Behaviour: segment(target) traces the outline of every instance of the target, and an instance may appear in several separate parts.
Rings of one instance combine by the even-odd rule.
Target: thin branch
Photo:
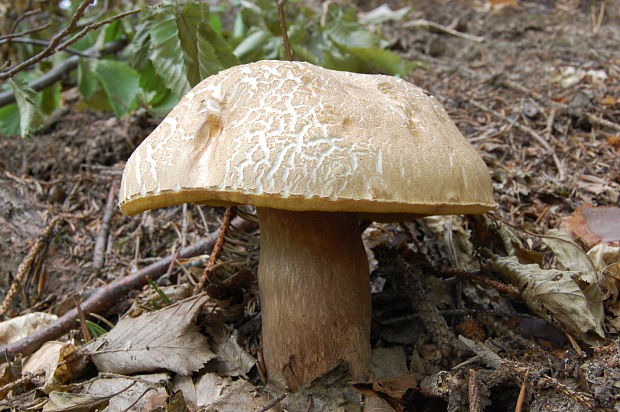
[[[519,296],[520,293],[518,288],[512,285],[501,282],[482,275],[478,272],[472,272],[463,270],[456,268],[444,268],[441,272],[446,275],[453,276],[457,276],[469,279],[477,283],[483,284],[494,288],[502,292],[514,297]]]
[[[288,395],[284,392],[282,392],[273,399],[268,403],[259,408],[255,409],[254,412],[264,412],[272,408],[286,397]]]
[[[11,33],[15,32],[20,23],[25,19],[34,15],[40,14],[42,12],[41,9],[35,9],[33,10],[29,10],[22,14],[16,19],[11,28]]]
[[[51,85],[64,76],[64,74],[76,68],[80,57],[78,56],[71,56],[58,65],[56,65],[49,71],[37,79],[29,83],[29,87],[36,91],[40,91]],[[100,49],[96,45],[84,51],[87,53],[93,58],[120,50],[126,45],[126,40],[117,40],[107,43]],[[12,90],[0,93],[0,107],[7,105],[16,101]]]
[[[146,276],[149,276],[152,280],[156,280],[166,272],[174,256],[169,256],[142,269],[94,290],[90,295],[81,305],[82,310],[88,313],[99,313],[104,312],[128,293],[147,284]],[[76,321],[78,317],[77,309],[72,309],[61,317],[25,338],[15,342],[0,346],[0,352],[5,360],[10,360],[20,353],[25,356],[31,354],[49,340],[56,339],[77,326]],[[218,236],[218,232],[216,231],[204,239],[191,246],[182,249],[179,254],[179,258],[187,258],[206,253],[212,249]],[[246,232],[253,230],[257,226],[240,218],[235,218],[231,224]]]
[[[284,47],[287,55],[287,59],[291,62],[294,58],[293,53],[290,44],[288,36],[286,23],[285,10],[286,0],[276,0],[276,5],[277,3],[279,17],[280,27],[282,35]]]
[[[476,373],[475,369],[468,369],[468,394],[469,408],[469,412],[481,412],[480,397]]]
[[[207,265],[204,270],[200,280],[194,289],[193,293],[196,294],[202,291],[206,282],[214,270],[215,262],[221,251],[225,238],[226,233],[230,225],[231,219],[235,209],[234,207],[227,207],[220,227],[218,236],[216,240]]]
[[[110,188],[107,199],[103,215],[100,229],[96,239],[93,254],[93,268],[97,270],[102,268],[104,263],[104,252],[108,235],[110,224],[109,224],[114,212],[114,202],[116,195],[116,190],[117,186],[115,181]]]
[[[48,23],[47,24],[30,29],[19,33],[12,33],[5,35],[0,36],[0,44],[2,44],[8,42],[9,40],[23,36],[41,31],[46,29],[50,27],[51,25],[52,24]]]
[[[78,40],[89,32],[97,29],[102,26],[130,15],[135,14],[141,11],[140,9],[133,10],[121,13],[104,20],[94,23],[87,25],[70,39],[66,41],[57,47],[56,51],[61,51]]]
[[[461,32],[434,22],[423,19],[419,19],[404,23],[403,27],[407,28],[416,27],[420,27],[428,29],[432,29],[441,32],[445,33],[461,38],[468,40],[477,42],[481,42],[485,40],[484,37],[477,36]]]
[[[47,47],[39,53],[27,59],[4,72],[0,73],[0,79],[6,79],[12,77],[17,73],[37,63],[43,59],[53,54],[58,46],[65,37],[75,30],[78,20],[84,15],[86,8],[95,0],[85,0],[77,9],[66,28],[54,36]]]
[[[43,46],[49,46],[49,40],[36,39],[27,37],[16,37],[9,40],[0,40],[0,44],[7,43],[7,42],[29,44]],[[89,58],[93,56],[83,51],[68,47],[63,50],[68,53],[83,57]]]
[[[479,109],[489,113],[499,119],[512,125],[519,130],[531,136],[551,155],[559,175],[559,180],[562,181],[565,175],[563,166],[554,149],[543,137],[530,127],[523,125],[515,121],[512,121],[501,113],[481,103],[477,102],[473,99],[468,99],[465,101]]]

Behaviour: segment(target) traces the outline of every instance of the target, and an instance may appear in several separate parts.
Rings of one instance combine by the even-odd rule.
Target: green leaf
[[[369,48],[351,47],[340,45],[338,45],[366,63],[377,68],[386,74],[405,76],[416,67],[416,63],[405,59],[399,55],[388,50],[377,48]]]
[[[150,17],[154,19],[149,31],[151,40],[150,45],[150,58],[158,74],[164,81],[167,87],[179,98],[186,94],[191,88],[188,78],[187,71],[185,64],[185,57],[179,37],[179,33],[176,22],[176,18],[170,7],[161,7],[160,12]]]
[[[240,64],[239,60],[233,53],[229,44],[220,36],[206,23],[201,23],[198,27],[198,58],[201,78],[205,78],[222,70]]]
[[[20,114],[19,109],[16,103],[14,103],[1,107],[0,108],[0,132],[5,135],[9,135],[16,134],[20,132]]]
[[[84,59],[80,59],[78,62],[78,69],[77,73],[78,79],[78,88],[80,92],[85,99],[90,99],[96,91],[98,86],[97,79],[94,75],[91,69],[91,65],[90,60]]]
[[[260,55],[262,49],[273,35],[269,31],[262,29],[255,30],[241,41],[237,47],[233,51],[234,55],[240,60],[246,62],[259,59],[252,56]]]
[[[179,11],[176,7],[174,10],[176,17],[176,23],[178,30],[178,34],[184,54],[184,58],[188,81],[192,87],[198,83],[202,79],[198,60],[197,31],[199,24],[203,21],[207,21],[209,14],[209,7],[207,3],[188,2]]]
[[[135,98],[140,89],[139,86],[139,78],[138,73],[123,62],[112,60],[99,60],[93,69],[93,72],[103,87],[108,99],[108,101],[114,112],[119,117],[125,114],[136,106]]]
[[[55,109],[60,106],[61,96],[61,86],[60,82],[57,82],[52,85],[46,88],[39,95],[40,99],[40,103],[43,113],[48,114],[52,112]]]
[[[155,70],[151,61],[149,59],[140,72],[140,76],[139,85],[146,97],[142,97],[143,101],[149,109],[152,107],[158,107],[163,101],[168,99],[171,93],[169,89],[165,87],[164,83]],[[174,98],[177,102],[178,99]]]
[[[392,10],[388,5],[384,3],[378,7],[368,12],[360,18],[360,22],[364,24],[380,24],[391,20],[396,21],[402,20],[412,9],[411,5],[397,10]]]
[[[144,65],[148,58],[150,52],[149,47],[151,38],[150,37],[150,32],[152,24],[152,20],[148,20],[141,23],[139,30],[131,42],[126,47],[123,51],[122,54],[128,57],[129,60],[132,67],[136,69],[140,69]]]
[[[19,110],[20,114],[20,131],[22,138],[30,138],[34,132],[43,126],[44,117],[38,104],[35,91],[23,80],[18,77],[13,77],[10,80]]]
[[[242,13],[237,13],[234,20],[233,27],[232,36],[234,39],[238,39],[242,38],[245,34],[247,30],[247,28],[244,22],[243,18]]]

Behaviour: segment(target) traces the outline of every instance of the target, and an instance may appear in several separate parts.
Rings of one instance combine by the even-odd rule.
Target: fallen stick
[[[105,248],[108,236],[110,225],[110,221],[114,212],[114,202],[116,195],[116,183],[113,183],[109,191],[103,215],[100,229],[95,243],[93,255],[93,268],[97,270],[101,269],[103,267],[104,261]]]
[[[103,312],[116,303],[129,292],[147,284],[147,276],[154,280],[166,273],[169,266],[175,256],[171,255],[160,260],[144,268],[96,289],[81,305],[81,309],[86,313],[95,312]],[[72,309],[60,318],[23,339],[9,344],[0,346],[0,355],[3,361],[11,360],[18,354],[25,356],[33,353],[47,341],[58,338],[79,325],[77,321],[79,317],[77,309]],[[215,231],[206,238],[192,245],[182,249],[178,254],[178,258],[187,258],[208,252],[212,249],[219,233]],[[238,217],[233,220],[232,224],[243,231],[251,231],[255,224]]]

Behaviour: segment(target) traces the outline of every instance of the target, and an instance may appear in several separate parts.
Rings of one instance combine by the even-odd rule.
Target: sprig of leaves
[[[195,85],[204,78],[232,66],[264,59],[286,59],[276,2],[272,0],[236,0],[221,2],[214,6],[199,0],[166,0],[143,10],[138,21],[120,20],[108,25],[98,33],[90,33],[73,45],[80,50],[121,38],[131,41],[120,56],[108,55],[101,59],[81,58],[74,79],[85,103],[92,108],[112,111],[119,117],[139,107],[144,107],[157,116],[163,116]],[[326,10],[315,9],[293,1],[289,4],[287,20],[289,41],[296,59],[303,60],[331,69],[359,72],[379,72],[403,76],[415,67],[414,63],[389,50],[392,45],[379,34],[378,29],[384,20],[404,18],[410,8],[392,11],[384,6],[366,15],[362,24],[354,7],[331,3]],[[18,103],[0,108],[0,132],[13,133],[19,130],[24,138],[30,136],[43,124],[44,114],[52,111],[60,102],[59,87],[36,94],[25,82],[17,79],[11,82]],[[38,66],[39,74],[49,63],[41,62]]]

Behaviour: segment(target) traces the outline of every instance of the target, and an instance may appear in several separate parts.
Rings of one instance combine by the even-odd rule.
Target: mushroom
[[[484,213],[495,206],[489,174],[484,162],[463,137],[440,104],[431,95],[403,80],[388,76],[333,71],[302,62],[262,61],[226,69],[195,86],[130,157],[124,170],[120,192],[120,208],[129,216],[150,209],[188,202],[218,206],[249,204],[257,206],[261,235],[258,277],[262,319],[262,343],[264,363],[269,380],[294,391],[331,368],[340,359],[347,362],[353,379],[367,379],[370,353],[370,326],[371,306],[368,264],[357,219],[392,220],[414,215]]]

